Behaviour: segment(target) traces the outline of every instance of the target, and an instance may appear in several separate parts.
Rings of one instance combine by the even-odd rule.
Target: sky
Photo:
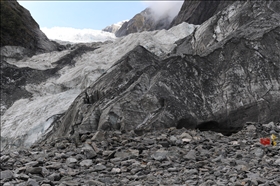
[[[107,26],[124,20],[128,20],[134,17],[138,13],[139,13],[148,7],[154,8],[156,15],[160,15],[162,12],[166,12],[169,7],[174,7],[175,13],[171,11],[175,15],[179,10],[184,0],[179,1],[179,3],[175,1],[142,1],[138,0],[132,1],[89,1],[91,0],[83,1],[34,1],[18,0],[19,4],[28,10],[33,18],[39,25],[41,29],[49,38],[54,40],[56,39],[73,42],[78,41],[87,41],[87,37],[92,42],[98,33],[100,35],[96,30],[101,30]],[[109,36],[107,35],[101,38],[113,38],[114,36]],[[94,37],[90,36],[94,35]]]
[[[100,30],[112,24],[125,20],[130,19],[136,14],[140,12],[146,8],[148,5],[140,1],[27,1],[23,1],[19,0],[18,2],[24,7],[29,10],[32,16],[41,27],[70,27],[78,29],[85,29],[83,28],[91,29]]]

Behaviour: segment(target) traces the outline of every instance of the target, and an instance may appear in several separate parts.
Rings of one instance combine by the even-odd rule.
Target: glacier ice
[[[62,57],[70,53],[70,51],[68,50],[57,52],[59,51],[48,52],[50,53],[45,53],[33,56],[30,58],[25,58],[18,61],[14,59],[8,59],[8,61],[9,63],[21,68],[25,67],[29,67],[33,69],[42,70],[50,69],[55,67],[55,65],[51,63],[53,63],[57,61]]]
[[[31,143],[27,144],[26,140],[34,142],[38,139],[39,135],[33,134],[29,131],[40,130],[42,135],[47,128],[46,125],[51,121],[47,120],[52,116],[63,113],[67,109],[81,91],[73,89],[67,91],[56,94],[52,94],[41,96],[34,96],[29,99],[21,99],[15,102],[4,114],[1,119],[1,148],[3,148],[7,145],[13,145],[13,140],[14,140],[20,137],[22,142],[23,143],[19,145],[31,145]],[[3,142],[2,137],[10,140]],[[33,140],[31,137],[26,134],[33,135]]]
[[[47,36],[50,39],[55,40],[68,41],[74,43],[83,43],[98,42],[102,42],[108,40],[113,40],[117,37],[112,33],[106,32],[100,30],[86,29],[77,29],[69,27],[57,27],[49,28],[43,27],[42,30]]]
[[[26,90],[32,93],[32,97],[28,99],[22,99],[18,100],[9,108],[5,112],[1,120],[1,147],[22,145],[29,146],[43,135],[52,122],[50,118],[67,110],[76,97],[87,87],[89,86],[112,65],[120,59],[127,53],[138,45],[141,45],[150,51],[161,57],[172,51],[175,46],[175,42],[185,37],[193,32],[196,26],[187,23],[183,23],[168,30],[164,30],[131,34],[127,36],[115,39],[113,42],[105,42],[96,50],[87,52],[80,56],[75,58],[76,63],[72,66],[66,66],[58,71],[59,76],[52,77],[37,85],[33,84],[29,84],[25,86]],[[30,58],[25,58],[19,61],[13,60],[7,60],[7,62],[20,67],[28,67],[41,70],[50,69],[55,67],[54,63],[62,57],[68,54],[71,50],[66,50],[59,52],[53,52],[36,55]]]

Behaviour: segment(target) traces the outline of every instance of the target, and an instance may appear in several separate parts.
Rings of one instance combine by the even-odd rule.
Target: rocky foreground
[[[61,186],[84,185],[129,185],[133,186],[140,185],[207,185],[211,186],[218,185],[234,185],[238,186],[261,185],[265,186],[280,185],[280,148],[279,144],[280,124],[271,122],[265,125],[251,123],[246,125],[243,130],[230,136],[226,136],[210,131],[203,131],[171,128],[152,132],[139,136],[133,133],[122,134],[118,131],[99,132],[80,136],[80,144],[76,140],[64,138],[50,143],[32,145],[30,149],[7,150],[1,153],[1,185],[7,186],[14,185],[40,185],[44,186],[57,185]],[[278,135],[278,145],[263,146],[259,141],[261,137],[269,137],[272,133]]]

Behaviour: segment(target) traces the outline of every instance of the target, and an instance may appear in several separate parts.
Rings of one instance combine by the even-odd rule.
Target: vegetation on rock
[[[32,33],[32,29],[30,29],[31,26],[39,28],[38,24],[32,19],[30,13],[22,7],[15,1],[9,1],[1,0],[1,23],[0,21],[1,29],[1,47],[4,46],[8,45],[13,46],[22,46],[31,49],[33,49],[36,44],[36,39],[34,35],[34,33]],[[30,19],[26,18],[29,13]]]

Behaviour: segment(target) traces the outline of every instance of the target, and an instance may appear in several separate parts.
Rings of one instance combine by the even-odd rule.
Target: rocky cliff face
[[[223,9],[234,2],[230,1],[197,1],[191,0],[189,1],[184,1],[184,2],[180,11],[174,19],[166,15],[159,18],[154,18],[156,17],[153,13],[152,9],[148,8],[136,15],[130,20],[124,23],[122,27],[119,28],[115,33],[116,36],[119,37],[127,35],[131,33],[135,33],[145,31],[150,31],[154,30],[167,29],[177,25],[183,22],[185,22],[196,25],[200,25],[201,24]],[[107,28],[110,29],[112,28]]]
[[[163,29],[167,29],[172,21],[168,15],[163,16],[159,18],[155,18],[154,15],[153,11],[149,8],[146,9],[140,13],[135,15],[133,18],[123,24],[118,31],[116,31],[115,35],[118,37],[125,36],[131,33],[135,33],[145,31],[150,31]]]
[[[222,10],[229,5],[233,3],[233,1],[216,1],[210,0],[206,1],[188,0],[186,2],[185,0],[180,11],[176,17],[174,19],[170,25],[170,27],[177,25],[183,22],[186,22],[192,24],[199,25],[201,24],[210,18],[218,12]]]
[[[40,52],[52,51],[57,49],[57,45],[49,40],[41,30],[40,32],[39,26],[36,22],[31,16],[28,10],[19,5],[19,3],[15,0],[1,0],[1,47],[6,46],[19,46],[23,47],[28,50],[32,53],[35,51]]]
[[[251,121],[259,122],[280,121],[280,39],[280,27],[279,2],[249,2],[235,2],[197,28],[193,34],[179,41],[173,52],[164,58],[159,58],[140,46],[131,51],[114,65],[92,85],[79,95],[64,115],[54,125],[53,132],[47,135],[48,139],[63,136],[70,136],[74,139],[78,139],[81,134],[90,133],[97,130],[110,130],[133,131],[139,134],[149,131],[167,127],[188,128],[198,128],[202,130],[212,130],[228,134],[240,130],[246,122]]]

